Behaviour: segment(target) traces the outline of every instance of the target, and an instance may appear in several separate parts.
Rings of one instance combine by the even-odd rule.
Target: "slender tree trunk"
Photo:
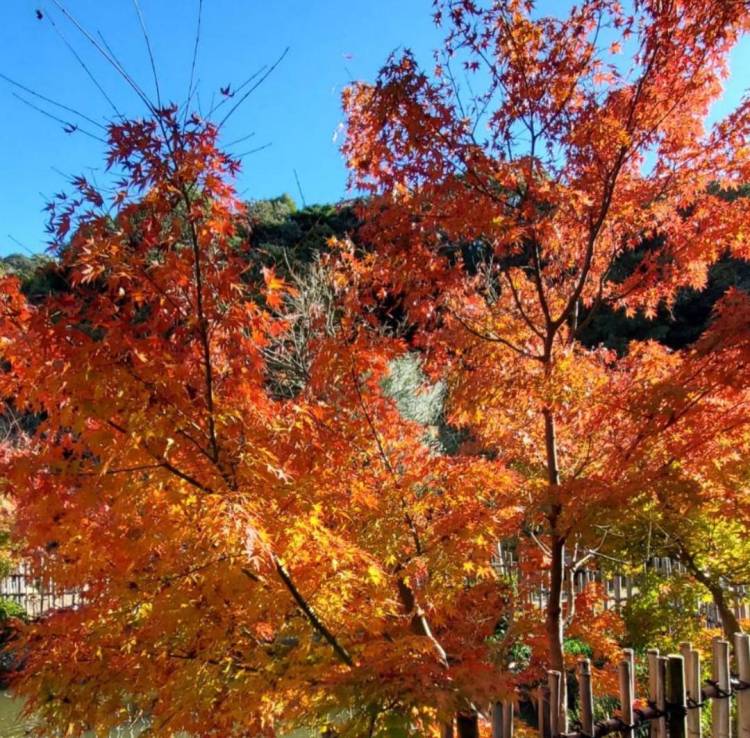
[[[561,675],[560,686],[560,692],[559,715],[557,723],[560,728],[560,732],[567,732],[567,677],[564,661],[564,622],[562,606],[562,596],[565,577],[565,540],[554,532],[550,542],[551,554],[549,599],[547,604],[546,619],[546,629],[549,645],[549,665],[552,670],[559,671]]]
[[[447,654],[432,632],[426,617],[422,610],[416,603],[416,599],[413,592],[404,579],[399,577],[397,584],[400,598],[403,606],[406,613],[411,615],[411,620],[410,625],[413,632],[418,635],[428,638],[432,644],[442,664],[447,668],[449,664]]]
[[[714,583],[706,585],[711,593],[714,602],[719,612],[725,637],[730,643],[733,643],[733,637],[735,633],[742,633],[742,628],[731,607],[726,601],[725,594],[721,586]]]
[[[546,613],[546,628],[548,639],[550,668],[561,673],[559,718],[557,722],[561,733],[567,731],[567,677],[564,665],[564,623],[562,607],[562,598],[565,581],[565,539],[558,529],[558,522],[561,511],[559,497],[560,474],[558,464],[555,422],[551,410],[544,410],[546,452],[549,490],[549,510],[547,516],[549,526],[551,562],[550,567],[550,590]]]
[[[550,668],[564,673],[563,646],[563,635],[564,627],[562,607],[562,596],[564,580],[564,560],[565,544],[563,539],[553,533],[551,543],[550,590],[546,616],[546,627],[549,640],[550,654]]]
[[[677,540],[679,558],[696,580],[703,585],[711,594],[719,613],[725,638],[732,643],[734,634],[743,632],[739,622],[726,599],[725,592],[721,585],[699,567],[694,557],[682,542]]]

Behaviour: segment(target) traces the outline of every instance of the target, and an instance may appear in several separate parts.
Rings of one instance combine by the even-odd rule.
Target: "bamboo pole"
[[[560,671],[552,670],[548,670],[548,677],[549,701],[550,716],[549,721],[550,732],[552,736],[556,736],[563,732],[567,732],[565,726],[560,726],[560,720],[562,712],[561,696],[562,692],[562,676]]]
[[[715,638],[712,643],[712,679],[720,692],[717,696],[712,699],[712,738],[731,738],[730,707],[729,699],[725,695],[730,694],[729,647],[729,643],[723,639]]]
[[[630,659],[626,657],[619,664],[618,669],[621,718],[625,726],[622,732],[623,736],[627,736],[632,732],[634,721],[633,703],[634,699],[633,682],[632,663]]]
[[[750,636],[742,633],[734,633],[734,648],[740,687],[750,686]],[[737,732],[738,738],[750,738],[750,689],[742,688],[737,691]]]
[[[701,738],[702,734],[701,719],[702,685],[699,652],[693,649],[691,643],[687,642],[681,644],[681,650],[685,664],[686,691],[688,702],[687,722],[688,738]]]
[[[514,703],[511,699],[503,702],[503,730],[504,738],[513,738],[514,730]]]
[[[669,708],[668,717],[668,724],[669,738],[685,738],[687,731],[687,719],[684,662],[682,655],[669,655],[668,660],[667,699]]]

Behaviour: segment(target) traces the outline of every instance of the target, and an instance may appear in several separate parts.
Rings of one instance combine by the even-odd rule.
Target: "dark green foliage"
[[[13,254],[0,259],[0,275],[7,274],[14,274],[20,279],[23,291],[33,300],[55,291],[63,291],[68,288],[65,279],[55,261],[44,255],[37,255],[30,257],[18,254]]]
[[[320,254],[326,251],[329,239],[334,238],[354,237],[360,225],[352,204],[328,205],[312,205],[299,210],[291,197],[285,194],[277,198],[248,203],[248,221],[241,226],[242,237],[252,247],[251,258],[260,258],[264,265],[272,264],[282,273],[310,263]]]
[[[626,351],[628,343],[633,340],[656,340],[674,349],[682,348],[696,340],[706,328],[711,319],[713,308],[717,301],[732,287],[750,292],[750,262],[726,257],[710,268],[707,287],[702,290],[685,289],[681,291],[671,312],[663,307],[655,318],[649,320],[642,314],[631,317],[626,316],[623,310],[616,311],[606,308],[598,311],[581,333],[580,338],[584,344],[591,347],[602,344],[621,353]]]
[[[0,274],[10,273],[15,274],[23,280],[30,278],[36,270],[44,261],[43,257],[37,256],[29,257],[15,253],[4,257],[0,257]]]
[[[750,293],[750,262],[734,258],[727,255],[709,269],[706,287],[702,290],[688,289],[681,290],[671,310],[663,306],[652,320],[641,314],[630,317],[626,316],[624,310],[599,309],[586,324],[586,312],[581,317],[581,324],[586,326],[578,335],[584,345],[591,346],[604,345],[622,354],[631,340],[655,340],[673,349],[680,349],[694,342],[702,333],[710,322],[715,304],[731,287]],[[615,282],[621,282],[636,270],[652,247],[660,245],[658,239],[646,241],[638,249],[624,254],[612,268],[610,278]],[[724,191],[717,187],[710,188],[711,193],[730,201],[750,196],[750,184]]]

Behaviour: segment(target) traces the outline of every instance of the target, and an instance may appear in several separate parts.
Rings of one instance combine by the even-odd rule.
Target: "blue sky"
[[[247,157],[237,188],[247,198],[272,197],[287,191],[299,202],[296,169],[307,203],[336,201],[345,195],[346,175],[335,134],[341,121],[340,92],[350,79],[372,79],[390,51],[408,45],[426,65],[440,36],[432,24],[430,0],[205,0],[197,74],[203,108],[208,108],[213,92],[228,84],[237,84],[290,47],[289,55],[228,125],[225,143],[253,132],[254,136],[236,148],[237,152],[268,144],[269,148]],[[13,98],[13,88],[0,80],[0,255],[22,250],[13,239],[35,252],[45,247],[43,206],[48,196],[65,187],[65,176],[101,167],[102,145],[79,134],[65,134],[61,126]],[[102,120],[111,109],[49,23],[52,17],[124,114],[140,114],[143,108],[123,82],[59,14],[50,0],[4,0],[0,9],[0,72],[31,88]],[[198,0],[140,0],[152,41],[164,99],[184,100],[190,74]],[[148,59],[131,0],[65,0],[66,7],[92,32],[101,31],[125,67],[148,90],[154,89]],[[732,57],[733,74],[724,99],[715,111],[718,116],[735,105],[750,76],[750,42],[746,39]],[[41,21],[36,18],[37,7],[46,17]]]

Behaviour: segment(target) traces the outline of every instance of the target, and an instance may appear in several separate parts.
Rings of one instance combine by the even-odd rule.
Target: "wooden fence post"
[[[632,699],[635,700],[637,691],[636,688],[635,665],[635,653],[633,648],[625,648],[623,651],[623,658],[629,662],[630,666]]]
[[[687,718],[684,669],[684,661],[682,655],[669,655],[668,660],[667,699],[668,703],[668,730],[669,738],[686,738],[687,730]]]
[[[622,720],[627,727],[622,731],[623,737],[631,734],[634,721],[633,703],[634,699],[632,664],[630,659],[626,657],[619,664],[618,670],[619,680],[619,689],[621,716]]]
[[[593,696],[591,670],[590,660],[586,659],[580,659],[578,663],[579,698],[580,702],[580,719],[582,731],[586,736],[593,736],[594,731],[593,708]]]
[[[491,718],[492,734],[492,738],[505,738],[503,730],[503,705],[501,702],[495,701],[492,706]]]
[[[750,738],[750,689],[746,688],[750,686],[750,636],[743,633],[734,633],[734,646],[738,675],[742,688],[737,691],[737,732],[738,738]]]
[[[667,734],[667,719],[666,715],[667,699],[667,667],[668,657],[659,656],[657,660],[657,693],[656,706],[658,711],[665,716],[657,720],[659,734],[660,738],[666,738]]]
[[[493,703],[492,712],[492,738],[513,738],[513,701],[508,701],[498,702]]]
[[[654,708],[659,709],[659,699],[660,693],[663,694],[663,689],[660,690],[659,683],[660,668],[659,659],[659,653],[658,649],[648,649],[647,653],[648,665],[648,700]],[[651,738],[665,738],[664,718],[661,718],[650,722],[650,732]]]
[[[550,708],[549,693],[546,686],[539,689],[538,722],[538,731],[540,738],[551,738],[550,725]]]
[[[726,694],[730,692],[729,645],[726,640],[714,638],[712,645],[712,679],[720,691]],[[730,703],[728,698],[718,695],[712,699],[712,738],[731,738]]]
[[[550,732],[552,736],[556,736],[565,731],[560,724],[562,707],[561,702],[561,683],[562,677],[561,672],[549,669],[548,674],[549,704],[549,722]]]
[[[458,712],[456,721],[458,738],[479,738],[478,715],[475,713],[466,713]]]
[[[701,720],[702,684],[700,665],[700,656],[698,651],[694,650],[689,642],[681,643],[681,651],[685,665],[686,692],[688,700],[687,722],[688,738],[701,738],[702,734]]]

